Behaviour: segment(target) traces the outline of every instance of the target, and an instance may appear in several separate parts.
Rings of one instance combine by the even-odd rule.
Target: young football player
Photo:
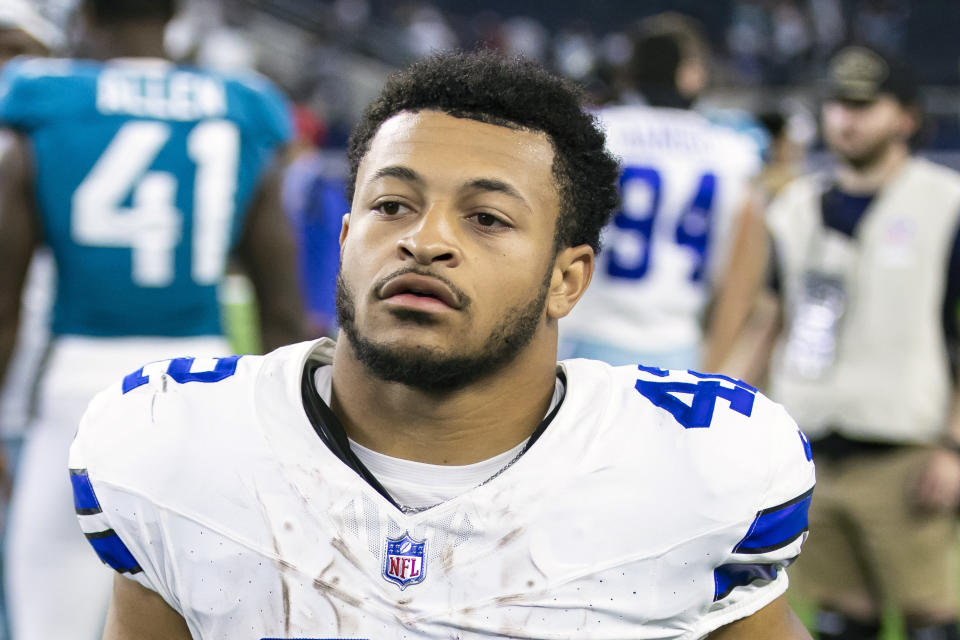
[[[291,345],[264,357],[176,358],[138,368],[96,398],[81,425],[69,462],[81,527],[101,558],[118,572],[105,637],[111,640],[213,638],[621,638],[810,639],[785,602],[786,567],[800,552],[814,477],[806,440],[783,410],[745,384],[725,377],[582,360],[557,363],[557,325],[586,291],[601,230],[616,202],[617,165],[605,149],[604,138],[570,86],[533,65],[485,54],[452,54],[422,60],[392,78],[355,127],[351,140],[351,211],[343,219],[338,297],[339,339]]]

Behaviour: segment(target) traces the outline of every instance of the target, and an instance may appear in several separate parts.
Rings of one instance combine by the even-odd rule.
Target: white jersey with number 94
[[[603,109],[598,113],[607,134],[608,149],[623,162],[620,180],[621,207],[604,233],[604,247],[589,289],[572,314],[561,323],[564,339],[602,343],[634,354],[696,349],[700,340],[700,315],[709,296],[710,284],[727,260],[734,222],[748,197],[750,181],[760,168],[757,146],[745,136],[711,122],[693,111],[642,106],[620,106]]]

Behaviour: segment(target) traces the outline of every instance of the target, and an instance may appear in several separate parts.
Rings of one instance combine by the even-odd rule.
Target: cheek
[[[478,287],[478,293],[482,292],[486,299],[492,301],[493,305],[501,309],[515,306],[520,302],[525,302],[539,295],[546,272],[546,266],[542,261],[530,258],[530,260],[513,262],[496,271],[493,275],[482,282],[482,288]]]
[[[356,244],[348,242],[341,248],[339,273],[345,285],[356,300],[362,299],[361,293],[370,276],[366,271],[371,261],[363,259],[363,252],[358,250]]]
[[[825,136],[835,135],[845,127],[847,123],[847,119],[841,111],[832,109],[825,109],[822,118],[822,124]]]

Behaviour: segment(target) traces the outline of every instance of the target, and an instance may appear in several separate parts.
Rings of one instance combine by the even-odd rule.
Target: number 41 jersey
[[[142,335],[189,336],[221,333],[215,287],[222,278],[227,255],[239,237],[248,203],[273,153],[290,135],[287,103],[266,79],[250,74],[229,76],[178,66],[160,59],[127,59],[101,62],[54,59],[23,59],[9,63],[0,77],[0,124],[24,133],[33,150],[36,196],[45,242],[51,246],[58,269],[58,286],[53,318],[54,333],[99,336]]]
[[[787,588],[786,566],[797,556],[805,536],[814,472],[806,440],[782,408],[743,384],[725,378],[574,360],[560,364],[567,392],[552,422],[523,456],[497,477],[447,502],[415,514],[403,513],[348,466],[318,437],[317,423],[332,419],[328,409],[314,414],[316,390],[308,370],[330,362],[332,342],[288,346],[268,355],[204,361],[184,358],[147,365],[99,395],[91,404],[70,453],[71,477],[81,527],[104,563],[157,593],[184,617],[195,639],[421,638],[696,639],[771,602]]]

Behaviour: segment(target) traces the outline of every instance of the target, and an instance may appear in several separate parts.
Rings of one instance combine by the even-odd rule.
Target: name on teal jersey
[[[125,115],[183,121],[222,117],[227,113],[227,100],[225,87],[220,79],[187,71],[169,71],[163,68],[153,69],[107,68],[98,76],[96,103],[98,111],[106,115]]]

